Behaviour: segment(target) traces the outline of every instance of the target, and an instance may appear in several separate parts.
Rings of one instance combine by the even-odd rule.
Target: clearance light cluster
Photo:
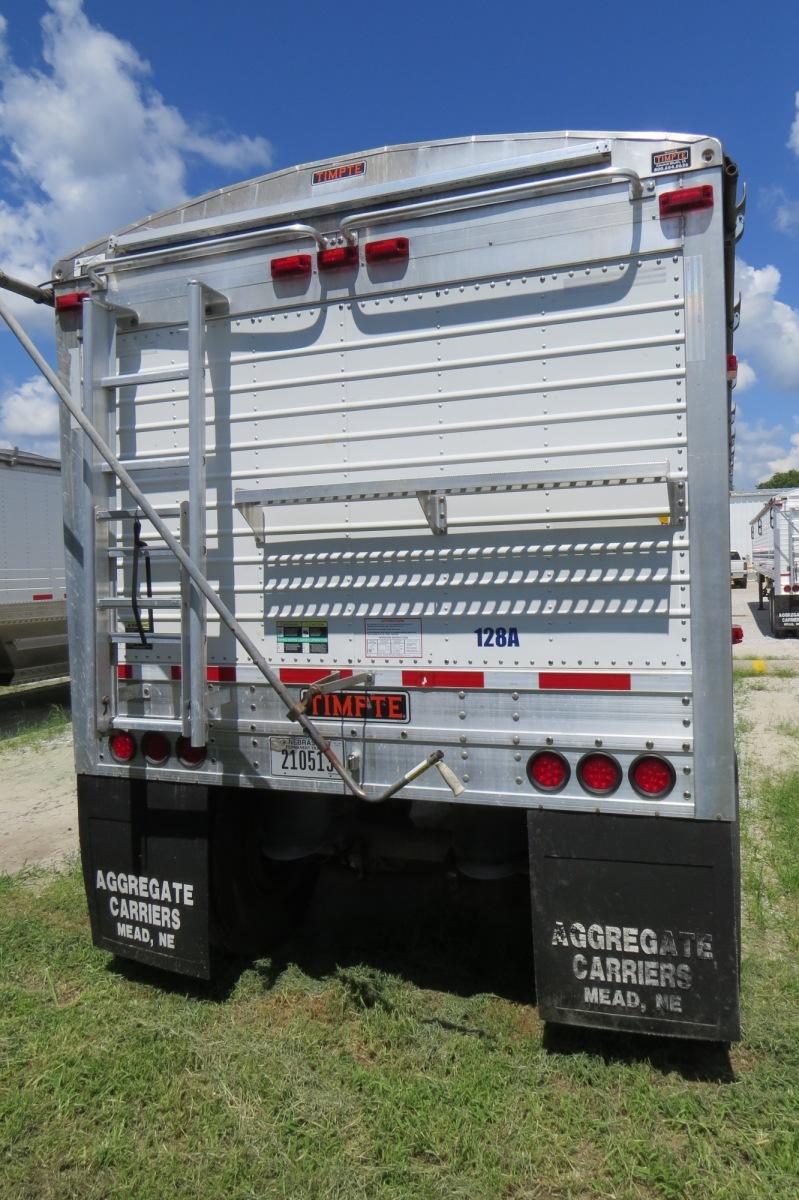
[[[673,790],[676,779],[675,772],[670,763],[656,755],[644,755],[633,761],[628,772],[629,782],[636,793],[646,799],[662,799]],[[623,771],[617,760],[608,754],[591,752],[581,758],[575,770],[576,779],[582,789],[593,796],[606,797],[616,792],[623,780]],[[535,789],[543,793],[557,793],[565,788],[571,776],[571,768],[564,756],[552,750],[542,750],[532,755],[527,764],[528,779]]]
[[[410,245],[408,237],[395,237],[365,243],[364,256],[367,264],[403,261],[409,259]],[[346,269],[355,270],[359,265],[359,249],[354,244],[324,248],[318,252],[316,261],[317,271],[322,272]],[[309,279],[313,269],[312,255],[303,253],[279,257],[271,260],[270,267],[273,280]]]
[[[163,766],[174,756],[182,766],[194,768],[201,766],[207,757],[207,747],[192,747],[188,738],[178,736],[174,748],[168,736],[160,732],[148,731],[143,737],[139,748],[133,734],[129,732],[119,732],[112,735],[109,742],[111,754],[115,761],[125,764],[130,764],[139,752],[148,764],[155,766]]]

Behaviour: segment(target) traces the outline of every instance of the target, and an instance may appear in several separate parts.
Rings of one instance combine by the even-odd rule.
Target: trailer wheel
[[[290,861],[277,861],[264,854],[262,811],[246,800],[233,806],[220,806],[212,822],[210,848],[210,870],[212,941],[219,949],[235,955],[254,957],[267,953],[292,932],[304,915],[313,893],[319,870],[319,861],[313,857]]]
[[[786,637],[786,631],[784,627],[780,626],[777,620],[776,605],[773,590],[769,596],[769,619],[771,635],[778,639],[782,639]]]

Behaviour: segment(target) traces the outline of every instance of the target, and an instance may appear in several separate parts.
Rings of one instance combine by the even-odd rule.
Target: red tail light
[[[744,631],[742,625],[732,625],[732,636],[731,638],[732,644],[739,644],[743,642],[744,638]]]
[[[585,756],[577,766],[577,777],[582,787],[587,791],[595,795],[608,795],[615,791],[621,782],[622,774],[619,764],[609,755],[598,753],[592,753]]]
[[[177,742],[176,749],[177,756],[182,764],[189,767],[198,767],[204,762],[207,754],[207,749],[205,746],[199,747],[192,747],[188,738],[184,737],[180,737]]]
[[[353,245],[346,245],[337,247],[328,248],[320,251],[317,256],[317,264],[319,271],[357,267],[359,262],[358,247]]]
[[[736,384],[737,379],[738,361],[736,355],[731,354],[727,356],[727,379],[728,383]]]
[[[56,311],[80,310],[82,307],[82,301],[89,296],[89,292],[74,292],[60,295],[55,298],[55,307]]]
[[[403,260],[409,259],[409,240],[406,236],[387,239],[365,243],[365,258],[367,263]]]
[[[136,741],[132,734],[127,732],[120,732],[112,735],[110,739],[109,744],[112,756],[118,761],[125,763],[130,762],[136,754]]]
[[[629,776],[630,782],[636,792],[643,797],[651,799],[658,799],[664,797],[673,789],[676,777],[673,767],[665,760],[649,754],[638,759],[630,767]]]
[[[660,218],[664,218],[688,212],[713,208],[714,200],[713,185],[706,184],[695,187],[678,189],[660,194],[659,199]]]
[[[559,792],[565,787],[570,775],[570,769],[566,760],[559,754],[553,751],[540,751],[532,756],[528,761],[527,768],[528,779],[537,790],[550,793]]]
[[[312,269],[312,262],[310,254],[296,254],[271,260],[271,274],[273,279],[282,279],[294,277],[307,277],[311,275]]]
[[[146,760],[153,765],[163,764],[170,757],[170,742],[164,734],[152,731],[145,734],[142,740],[142,752]]]
[[[133,668],[132,664],[126,663],[121,663],[117,665],[117,675],[118,679],[122,680],[133,679]]]

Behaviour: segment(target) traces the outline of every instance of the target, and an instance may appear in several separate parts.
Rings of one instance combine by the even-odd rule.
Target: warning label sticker
[[[365,623],[365,653],[368,658],[419,658],[422,654],[422,624],[420,619],[406,618],[366,618]]]
[[[690,168],[691,154],[689,147],[681,147],[653,153],[651,167],[653,174],[669,171]]]

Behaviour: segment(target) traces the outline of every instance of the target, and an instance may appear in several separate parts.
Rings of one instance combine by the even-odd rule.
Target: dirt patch
[[[799,767],[799,708],[796,703],[799,680],[795,677],[778,677],[768,673],[759,677],[741,680],[736,690],[736,719],[737,741],[744,797],[748,780]]]
[[[7,873],[15,872],[28,865],[54,865],[78,850],[76,786],[72,738],[66,734],[53,744],[6,752],[0,756],[3,783],[0,804],[0,872]]]

